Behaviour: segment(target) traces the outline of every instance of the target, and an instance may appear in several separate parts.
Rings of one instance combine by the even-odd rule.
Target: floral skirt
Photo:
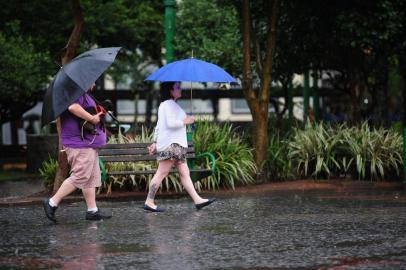
[[[172,144],[164,150],[157,153],[157,159],[158,161],[167,160],[174,160],[178,162],[184,162],[186,161],[186,157],[187,149],[176,143],[174,143]]]

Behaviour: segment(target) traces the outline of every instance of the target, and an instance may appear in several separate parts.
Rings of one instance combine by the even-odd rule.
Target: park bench
[[[156,160],[156,154],[150,155],[147,148],[151,143],[111,143],[100,148],[99,154],[100,166],[102,174],[102,180],[106,181],[109,176],[146,175],[154,175],[157,169],[122,171],[114,171],[106,170],[106,163],[117,162],[133,162],[152,161]],[[196,153],[192,142],[189,141],[187,151],[187,158],[191,176],[193,182],[195,182],[205,178],[213,174],[215,169],[215,159],[214,155],[208,152],[202,153]],[[210,162],[211,168],[195,168],[195,160],[199,158],[203,158]],[[170,173],[177,173],[177,169],[172,169]]]

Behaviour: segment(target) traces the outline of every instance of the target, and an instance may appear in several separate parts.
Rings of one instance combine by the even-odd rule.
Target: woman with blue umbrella
[[[158,81],[163,82],[161,86],[161,103],[158,110],[158,120],[154,135],[154,142],[149,148],[150,155],[158,151],[158,158],[159,164],[157,172],[151,181],[149,187],[149,192],[144,205],[145,210],[156,212],[161,212],[165,209],[158,208],[154,202],[155,195],[162,181],[167,175],[172,167],[176,166],[179,171],[182,184],[195,203],[195,207],[199,210],[215,201],[215,199],[204,199],[199,196],[196,191],[191,180],[188,166],[186,162],[186,150],[187,146],[186,131],[186,126],[193,124],[195,120],[193,116],[187,116],[183,109],[175,101],[181,97],[180,81],[197,82],[216,82],[237,83],[237,80],[217,65],[200,60],[192,57],[192,58],[176,61],[168,64],[162,67],[146,78],[147,81]]]
[[[181,90],[179,82],[165,82],[161,84],[161,102],[158,111],[158,121],[155,129],[153,143],[149,147],[149,153],[153,154],[157,152],[157,159],[159,163],[158,168],[149,185],[149,191],[144,206],[145,210],[153,212],[164,212],[165,210],[156,206],[154,199],[157,192],[163,180],[174,166],[178,169],[182,185],[191,197],[194,202],[196,209],[200,210],[204,207],[209,205],[215,201],[215,199],[204,199],[197,194],[190,176],[190,172],[186,160],[187,145],[186,132],[186,126],[193,124],[195,120],[194,116],[187,116],[181,107],[176,103],[177,99],[181,97]]]
[[[147,77],[145,81],[152,81],[169,82],[173,81],[186,82],[190,82],[191,88],[191,96],[190,94],[191,102],[191,114],[192,112],[192,82],[207,83],[205,82],[228,83],[238,83],[238,81],[223,69],[215,64],[200,60],[192,57],[192,58],[185,59],[173,62],[165,65]]]

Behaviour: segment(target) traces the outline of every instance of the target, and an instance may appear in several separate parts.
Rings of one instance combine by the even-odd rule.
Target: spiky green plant
[[[321,122],[318,126],[307,125],[304,130],[296,129],[289,144],[289,156],[297,167],[299,174],[305,176],[314,176],[318,178],[319,174],[328,178],[332,176],[336,177],[345,174],[350,173],[355,177],[361,180],[368,179],[372,180],[382,179],[388,174],[399,176],[400,168],[402,165],[402,138],[400,134],[392,130],[387,130],[383,128],[372,128],[365,122],[357,127],[348,127],[344,124],[336,126],[327,126]]]
[[[51,190],[53,186],[56,173],[59,165],[58,166],[58,161],[54,159],[49,156],[49,158],[42,163],[41,168],[39,168],[39,172],[43,181],[44,186],[47,190]]]
[[[216,169],[214,175],[209,177],[202,182],[202,187],[209,189],[215,189],[221,186],[234,188],[238,184],[245,184],[252,183],[254,180],[253,176],[258,171],[253,158],[252,149],[245,143],[242,136],[237,133],[231,124],[227,123],[222,126],[218,124],[204,120],[196,122],[196,130],[193,136],[194,145],[197,152],[212,152],[216,157]]]
[[[334,174],[334,172],[343,169],[339,162],[337,153],[342,145],[344,138],[335,132],[331,126],[327,126],[321,122],[315,126],[308,122],[303,130],[295,127],[291,141],[289,143],[289,152],[288,156],[296,166],[299,175],[318,177],[321,176],[329,178]]]
[[[295,175],[292,170],[292,164],[291,159],[288,158],[288,138],[285,140],[282,139],[279,133],[272,133],[269,137],[269,144],[268,148],[266,166],[266,170],[270,179],[282,180],[286,180],[291,179],[295,177]]]
[[[366,121],[361,125],[350,129],[346,134],[345,139],[349,155],[353,157],[355,161],[355,169],[358,179],[383,179],[385,176],[385,172],[395,171],[398,176],[402,165],[402,147],[403,143],[401,135],[399,133],[392,130],[386,130],[383,128],[371,128]]]

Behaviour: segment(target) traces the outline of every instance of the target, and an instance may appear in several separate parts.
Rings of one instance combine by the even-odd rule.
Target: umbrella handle
[[[193,114],[193,104],[192,97],[193,93],[192,82],[190,82],[190,91],[191,89],[190,96],[190,114]]]
[[[196,126],[195,123],[193,123],[188,125],[187,126],[187,132],[194,132],[196,130]],[[186,115],[191,116],[192,116],[192,113],[189,113]]]

